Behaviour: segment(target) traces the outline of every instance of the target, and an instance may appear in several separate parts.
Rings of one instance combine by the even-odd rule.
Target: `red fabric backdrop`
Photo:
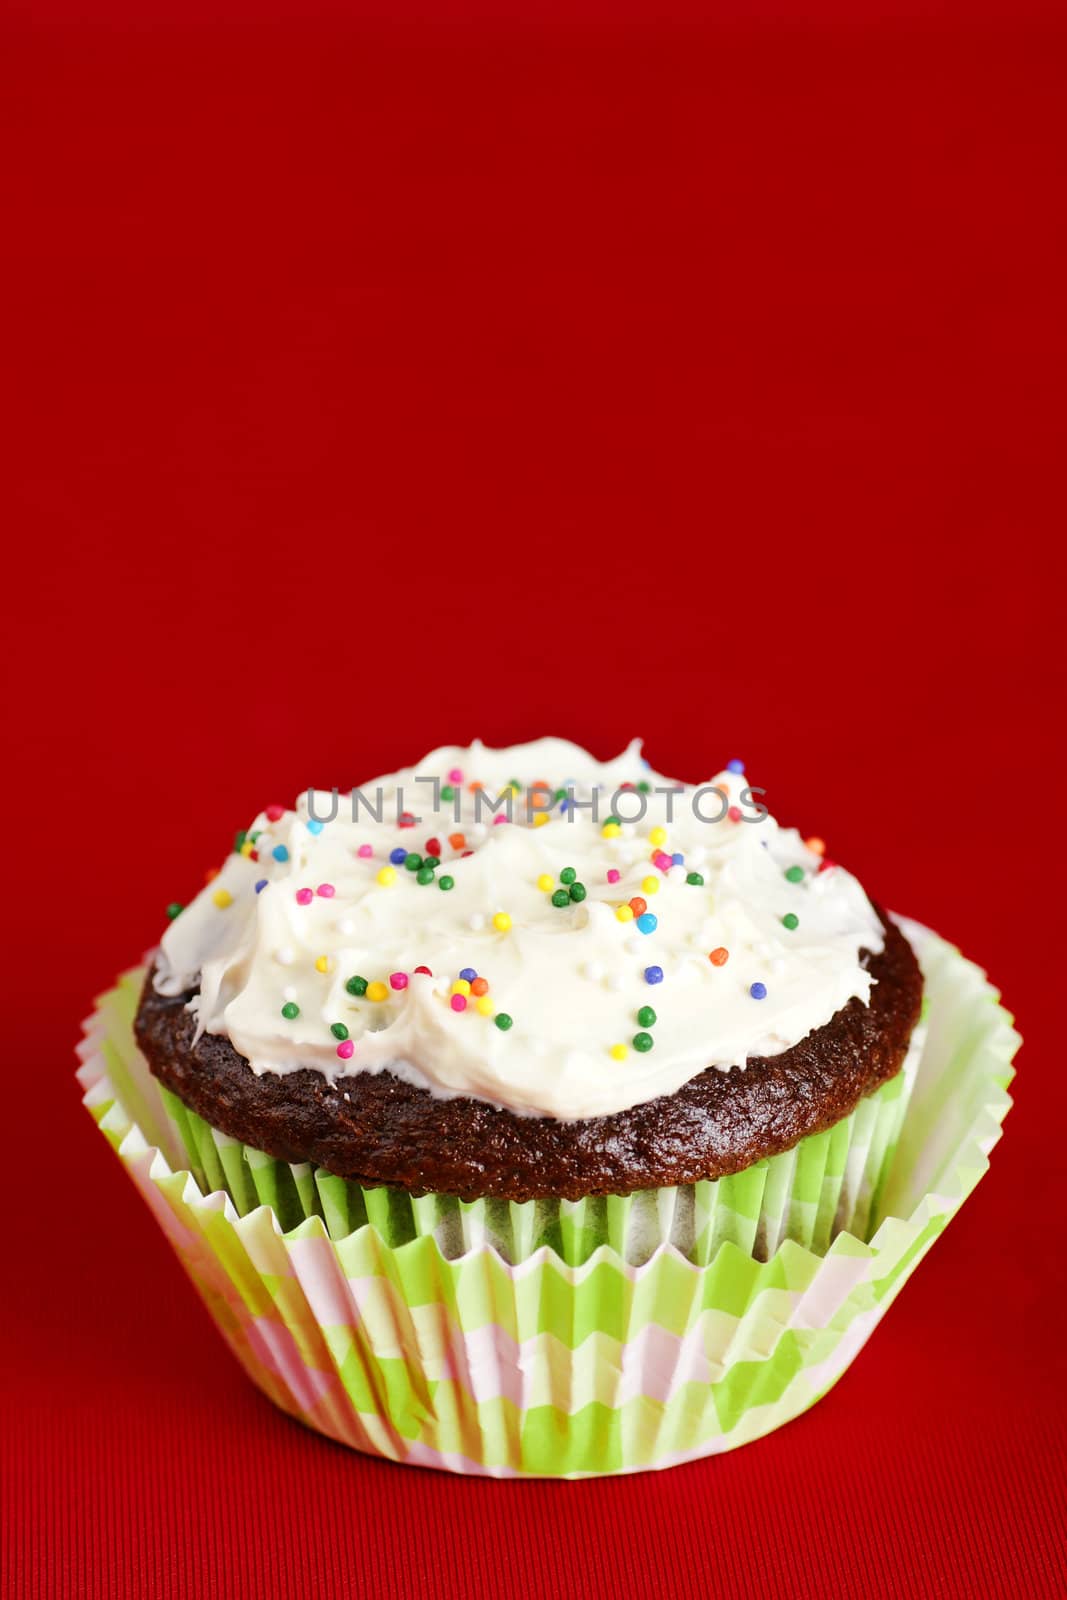
[[[3,926],[13,945],[6,998],[3,1593],[98,1596],[405,1595],[1064,1595],[1064,1287],[1057,1168],[1063,1171],[1061,593],[1055,570],[1063,520],[1064,32],[1041,20],[792,24],[359,27],[297,15],[257,27],[9,26],[0,54],[9,414],[2,433],[7,641],[13,652]],[[1017,1102],[990,1173],[839,1387],[800,1422],[730,1456],[651,1477],[567,1485],[464,1481],[360,1459],[291,1425],[243,1381],[74,1093],[72,1044],[92,996],[159,934],[165,903],[188,896],[258,805],[314,782],[351,784],[449,739],[507,742],[548,730],[608,754],[638,730],[657,766],[694,778],[740,752],[778,815],[820,833],[881,899],[931,923],[991,970],[1026,1034]]]

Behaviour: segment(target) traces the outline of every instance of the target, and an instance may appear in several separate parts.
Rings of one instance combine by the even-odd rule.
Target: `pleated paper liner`
[[[664,1466],[746,1442],[796,1415],[826,1391],[855,1354],[907,1276],[980,1177],[1010,1102],[1005,1091],[1018,1038],[981,973],[936,936],[906,924],[927,974],[927,1025],[903,1073],[829,1132],[734,1178],[639,1196],[543,1206],[456,1200],[363,1189],[306,1166],[286,1166],[215,1133],[158,1088],[135,1047],[131,1029],[139,978],[132,974],[98,1004],[81,1050],[86,1103],[152,1207],[230,1346],[255,1382],[286,1411],[336,1439],[395,1460],[497,1475],[580,1475]]]

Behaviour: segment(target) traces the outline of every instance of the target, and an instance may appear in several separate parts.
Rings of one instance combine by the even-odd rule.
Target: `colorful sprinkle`
[[[256,882],[254,886],[257,895],[261,893],[268,884],[268,879],[261,879]]]
[[[568,887],[576,881],[577,875],[576,870],[572,867],[565,867],[560,873],[560,883]]]
[[[359,846],[357,852],[358,857],[365,859],[373,857],[373,847],[368,843],[364,843]]]
[[[570,903],[570,895],[568,889],[560,888],[553,893],[551,899],[553,906],[560,908],[567,907]]]
[[[489,991],[489,983],[485,978],[476,976],[471,979],[471,992],[475,997],[484,996]]]
[[[395,991],[404,991],[408,986],[409,980],[407,972],[398,971],[390,974],[389,979],[390,987]]]
[[[405,855],[403,863],[406,870],[412,872],[417,872],[422,865],[422,857],[418,854],[413,852]]]
[[[297,903],[302,906],[311,904],[314,897],[313,892],[310,888],[302,887],[295,892],[295,898]]]
[[[606,879],[609,884],[614,884],[620,881],[620,873],[618,869],[611,868],[607,872]]]
[[[641,1053],[646,1053],[653,1048],[654,1041],[651,1034],[642,1031],[634,1035],[632,1041],[633,1048]]]
[[[586,887],[580,882],[575,882],[569,886],[569,896],[572,901],[576,903],[581,903],[586,898],[587,892]]]
[[[493,927],[499,932],[508,932],[512,926],[512,920],[509,914],[502,912],[498,912],[493,916],[492,921]]]
[[[656,826],[650,832],[648,836],[650,843],[656,847],[661,847],[666,843],[667,837],[666,829],[661,826]]]
[[[493,1002],[488,996],[483,994],[476,999],[475,1004],[475,1008],[480,1015],[485,1016],[491,1016],[493,1012]]]
[[[421,975],[432,976],[432,972],[430,968],[424,965],[419,965],[414,970],[414,974]]]
[[[406,862],[407,853],[403,847],[396,847],[390,852],[389,859],[393,865],[400,866]]]
[[[463,773],[461,769],[454,768],[449,771],[447,775],[450,783],[455,784],[461,784],[463,781]]]
[[[439,888],[443,891],[450,891],[454,886],[454,878],[446,874],[437,880]]]
[[[804,878],[804,869],[797,864],[786,869],[784,876],[790,882],[796,884],[802,882]]]
[[[642,1028],[650,1028],[655,1025],[657,1018],[657,1014],[652,1007],[647,1005],[640,1008],[637,1014],[637,1019]]]
[[[726,771],[736,774],[743,774],[745,770],[744,762],[737,758],[733,758],[727,762]]]
[[[322,974],[327,974],[333,970],[333,963],[328,955],[324,954],[316,959],[315,963],[315,967],[318,972]]]
[[[449,843],[452,848],[456,850],[461,850],[466,848],[466,839],[465,834],[461,832],[457,832],[449,835]]]
[[[418,871],[416,875],[416,882],[424,887],[435,880],[435,872],[434,867],[427,865],[423,865]]]
[[[402,829],[414,828],[416,819],[412,813],[404,811],[398,819],[397,826]]]
[[[463,1012],[467,1007],[468,1002],[466,996],[462,993],[453,993],[450,998],[450,1003],[451,1009],[455,1012]]]
[[[293,1002],[288,1002],[281,1007],[281,1015],[287,1020],[293,1020],[299,1016],[300,1012],[299,1006]]]
[[[335,1038],[342,1041],[348,1039],[349,1035],[349,1028],[344,1024],[339,1022],[331,1024],[331,1032]]]
[[[724,966],[729,958],[729,951],[724,947],[718,947],[710,952],[709,959],[712,965],[719,967]]]
[[[635,896],[630,899],[629,904],[633,912],[635,917],[640,917],[647,909],[647,903],[641,896]]]
[[[628,1053],[628,1048],[625,1044],[619,1043],[611,1047],[609,1053],[614,1060],[621,1061],[627,1058]]]
[[[786,914],[782,918],[782,923],[785,928],[789,930],[795,930],[799,925],[799,917],[795,914],[791,912]]]
[[[805,842],[807,848],[813,853],[820,856],[824,856],[826,849],[826,845],[824,840],[818,837],[810,837]]]
[[[752,998],[759,1000],[766,998],[767,992],[766,986],[761,982],[752,982],[749,992]]]
[[[544,873],[539,876],[537,880],[537,886],[540,891],[548,893],[553,891],[555,882],[552,876],[548,873]]]
[[[285,845],[279,844],[273,848],[272,853],[273,858],[281,864],[289,859],[289,852]]]
[[[621,922],[631,922],[634,918],[634,913],[630,905],[621,905],[616,908],[615,916]]]
[[[642,880],[641,886],[643,893],[647,896],[658,893],[659,887],[659,881],[654,877],[648,876]]]
[[[461,977],[453,982],[451,989],[452,994],[466,996],[470,994],[471,990],[471,980]],[[468,971],[472,969],[464,969],[464,971]]]
[[[361,997],[366,995],[368,991],[368,982],[363,976],[355,975],[348,980],[345,985],[347,992],[354,996]]]
[[[646,982],[651,985],[655,985],[662,982],[664,976],[662,968],[657,965],[647,967],[644,971],[644,977]]]
[[[373,1002],[380,1002],[385,1000],[389,994],[389,990],[385,983],[378,981],[373,981],[367,986],[366,993],[366,997]]]
[[[742,819],[742,811],[736,806],[732,806],[728,808],[727,816],[732,823],[740,823]]]
[[[338,1044],[336,1051],[337,1056],[344,1060],[350,1059],[354,1053],[354,1043],[350,1040],[345,1040]]]
[[[434,836],[426,840],[424,848],[427,856],[435,856],[439,859],[442,852],[441,842]]]
[[[306,825],[309,832],[314,836],[318,836],[323,831],[324,823],[318,819],[310,818]]]
[[[221,888],[213,892],[212,898],[214,905],[220,909],[227,909],[233,902],[233,896],[228,890]]]
[[[265,815],[268,821],[273,822],[279,821],[285,814],[283,806],[276,804],[270,804],[265,809]]]
[[[318,886],[316,892],[319,897],[329,899],[334,897],[336,892],[334,885],[327,883],[323,883]]]
[[[383,886],[388,886],[393,884],[396,880],[396,872],[395,868],[391,866],[381,868],[377,875],[377,882]]]
[[[507,1031],[513,1026],[513,1018],[505,1012],[500,1012],[495,1018],[495,1025],[502,1031]]]
[[[182,903],[176,902],[171,902],[166,909],[166,916],[169,921],[174,921],[181,913],[183,909]]]
[[[646,912],[638,917],[636,921],[636,925],[642,934],[650,934],[655,931],[658,925],[658,919],[654,914]]]
[[[605,823],[601,830],[602,837],[609,839],[615,838],[621,836],[621,825],[616,821],[612,820]]]
[[[704,879],[702,875],[696,872],[691,872],[687,874],[686,881],[688,885],[695,886],[704,886]]]
[[[476,969],[467,967],[461,970],[458,976],[462,980],[468,983],[472,983],[477,977]]]

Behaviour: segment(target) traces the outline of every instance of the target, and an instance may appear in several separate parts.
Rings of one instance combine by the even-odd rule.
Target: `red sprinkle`
[[[431,837],[426,840],[424,848],[426,854],[433,855],[441,858],[442,850],[441,842],[435,837]]]
[[[432,975],[431,969],[423,965],[415,967],[414,972],[417,974],[433,976]]]
[[[273,804],[266,807],[265,812],[266,817],[270,822],[275,822],[281,819],[284,815],[284,806]]]
[[[737,806],[731,806],[727,812],[728,819],[735,823],[739,823],[742,819],[742,812]]]
[[[398,826],[401,828],[412,828],[415,824],[415,816],[409,812],[403,812],[398,820]]]

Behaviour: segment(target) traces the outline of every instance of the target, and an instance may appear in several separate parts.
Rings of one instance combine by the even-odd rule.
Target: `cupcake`
[[[977,971],[930,935],[892,920],[822,845],[776,823],[738,760],[701,786],[677,785],[651,771],[636,744],[605,764],[570,743],[548,739],[504,750],[448,748],[350,793],[308,791],[293,809],[267,805],[197,897],[174,916],[144,973],[131,974],[97,1011],[85,1053],[89,1101],[138,1178],[243,1365],[279,1405],[335,1438],[398,1460],[492,1473],[577,1475],[666,1464],[740,1443],[795,1415],[829,1386],[976,1176],[964,1158],[981,1130],[998,1129],[1014,1035]],[[956,1049],[962,992],[987,1023]],[[960,1099],[945,1116],[949,1072]]]

